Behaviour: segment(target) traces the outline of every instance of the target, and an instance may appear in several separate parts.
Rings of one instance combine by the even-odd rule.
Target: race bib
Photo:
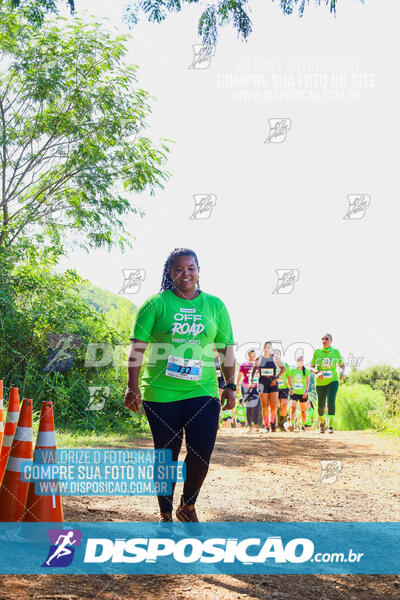
[[[200,380],[202,372],[203,364],[202,360],[187,359],[170,355],[168,358],[165,374],[170,377],[178,378],[184,380],[191,380],[196,381]]]
[[[321,374],[323,378],[331,378],[332,376],[332,371],[330,370],[325,370],[320,372],[322,373]]]
[[[221,377],[221,369],[216,369],[216,373],[218,378]]]
[[[303,384],[301,383],[297,383],[295,382],[293,386],[293,389],[296,390],[302,390],[303,388]]]
[[[278,384],[279,386],[283,386],[284,384],[284,380],[282,379],[278,379]]]
[[[270,377],[274,375],[274,369],[272,368],[260,368],[261,376],[268,377]]]

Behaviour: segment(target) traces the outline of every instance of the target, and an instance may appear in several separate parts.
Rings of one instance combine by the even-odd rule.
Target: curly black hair
[[[186,248],[175,248],[170,254],[165,262],[162,277],[161,287],[160,291],[164,291],[173,288],[173,283],[169,273],[175,259],[182,256],[191,256],[193,257],[197,267],[199,268],[198,258],[196,254],[193,250]],[[196,288],[200,291],[199,279],[198,277],[196,284]]]

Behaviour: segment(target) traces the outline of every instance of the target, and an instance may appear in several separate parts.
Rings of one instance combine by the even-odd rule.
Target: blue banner
[[[172,451],[168,449],[156,450],[150,449],[36,449],[34,461],[22,460],[20,470],[21,480],[26,482],[35,481],[35,495],[90,496],[163,495],[171,495],[173,482],[184,482],[186,477],[186,463],[182,461],[172,461]]]
[[[0,574],[47,574],[51,573],[92,574],[328,574],[400,574],[400,523],[255,523],[251,522],[199,523],[86,523],[0,523]]]

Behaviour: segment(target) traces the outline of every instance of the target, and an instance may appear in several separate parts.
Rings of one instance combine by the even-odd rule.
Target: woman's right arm
[[[255,361],[254,365],[250,373],[248,380],[250,386],[253,382],[253,379],[257,371],[257,370],[260,360],[259,356]]]
[[[243,374],[241,370],[240,371],[240,367],[239,369],[236,382],[237,390],[241,389],[240,388],[240,384],[242,377],[243,379]]]
[[[125,394],[125,406],[134,412],[138,412],[140,408],[141,398],[141,393],[138,386],[139,373],[142,366],[144,352],[147,346],[147,342],[135,339],[132,339],[130,347],[128,357],[127,374],[128,372],[127,382],[127,386]]]

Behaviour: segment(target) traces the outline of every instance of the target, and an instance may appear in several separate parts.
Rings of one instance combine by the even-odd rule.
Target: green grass
[[[336,425],[339,430],[367,430],[378,429],[376,416],[385,410],[385,400],[383,392],[379,390],[373,390],[370,386],[361,384],[354,384],[341,386],[338,393],[336,404]]]
[[[140,440],[147,439],[151,439],[150,433],[143,431],[134,431],[128,433],[108,432],[82,432],[56,431],[57,448],[95,448],[112,447],[116,448],[121,447],[136,447],[140,446]]]

